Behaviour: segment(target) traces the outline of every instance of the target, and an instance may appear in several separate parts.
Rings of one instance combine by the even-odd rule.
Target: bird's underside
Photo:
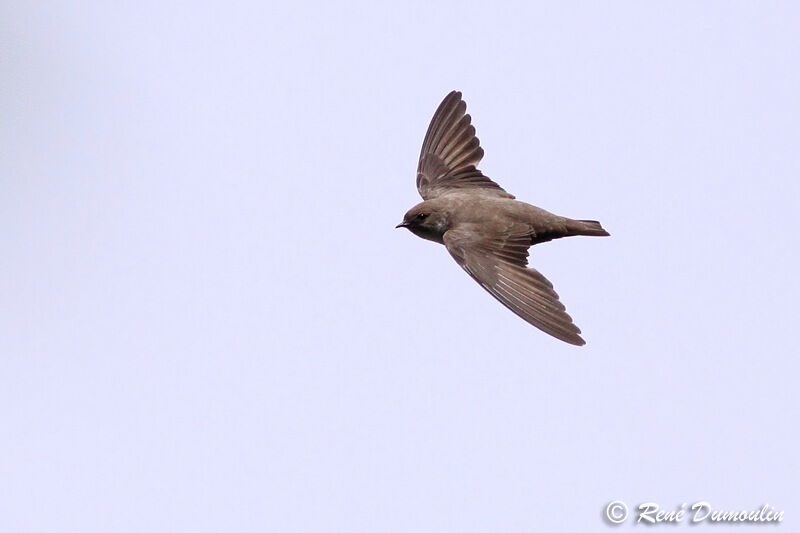
[[[443,243],[456,262],[477,282],[505,306],[535,327],[567,343],[581,345],[586,344],[550,282],[541,274],[527,264],[528,250],[531,245],[573,235],[608,236],[606,232],[597,221],[568,219],[516,200],[496,183],[481,173],[476,166],[482,158],[483,152],[460,93],[454,91],[447,95],[435,113],[424,140],[417,171],[417,188],[425,201],[410,210],[401,225],[424,238]]]

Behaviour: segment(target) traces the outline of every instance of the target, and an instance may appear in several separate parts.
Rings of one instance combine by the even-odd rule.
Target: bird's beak
[[[409,224],[405,221],[403,221],[395,227],[396,229],[399,228],[407,227],[408,225]]]

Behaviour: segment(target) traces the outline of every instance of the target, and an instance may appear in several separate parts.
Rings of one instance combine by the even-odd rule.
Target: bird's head
[[[441,243],[443,242],[443,236],[448,228],[448,219],[446,211],[432,201],[425,201],[415,206],[406,213],[403,220],[396,228],[406,228],[419,237]]]

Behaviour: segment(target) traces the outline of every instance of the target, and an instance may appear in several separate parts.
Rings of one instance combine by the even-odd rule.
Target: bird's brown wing
[[[453,91],[446,96],[434,114],[423,143],[417,170],[417,188],[423,199],[428,200],[451,190],[466,189],[481,189],[488,193],[493,193],[503,197],[514,198],[496,183],[484,175],[476,167],[482,158],[484,153],[475,134],[475,128],[471,124],[471,117],[466,112],[466,103],[462,100],[460,92]]]
[[[576,345],[582,345],[586,342],[580,337],[580,330],[573,322],[550,282],[535,269],[527,267],[528,250],[533,235],[524,228],[514,228],[510,234],[497,237],[482,234],[471,229],[451,229],[444,234],[444,243],[448,250],[461,267],[484,288],[504,305],[526,321],[543,331],[565,342]]]

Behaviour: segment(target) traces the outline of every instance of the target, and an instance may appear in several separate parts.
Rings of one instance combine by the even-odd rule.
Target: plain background
[[[766,502],[786,512],[781,531],[797,530],[800,517],[800,462],[798,458],[798,219],[800,199],[800,8],[790,2],[550,3],[410,3],[58,2],[4,2],[0,8],[2,56],[0,91],[0,530],[5,532],[416,531],[595,531],[611,527],[601,519],[608,501],[656,502],[668,510],[703,499],[720,509],[757,509]],[[559,214],[601,220],[613,237],[564,239],[534,248],[530,262],[551,279],[589,343],[581,349],[560,343],[517,319],[470,280],[441,247],[393,228],[419,199],[414,186],[416,159],[430,116],[451,89],[462,89],[486,154],[480,168],[519,198]]]

